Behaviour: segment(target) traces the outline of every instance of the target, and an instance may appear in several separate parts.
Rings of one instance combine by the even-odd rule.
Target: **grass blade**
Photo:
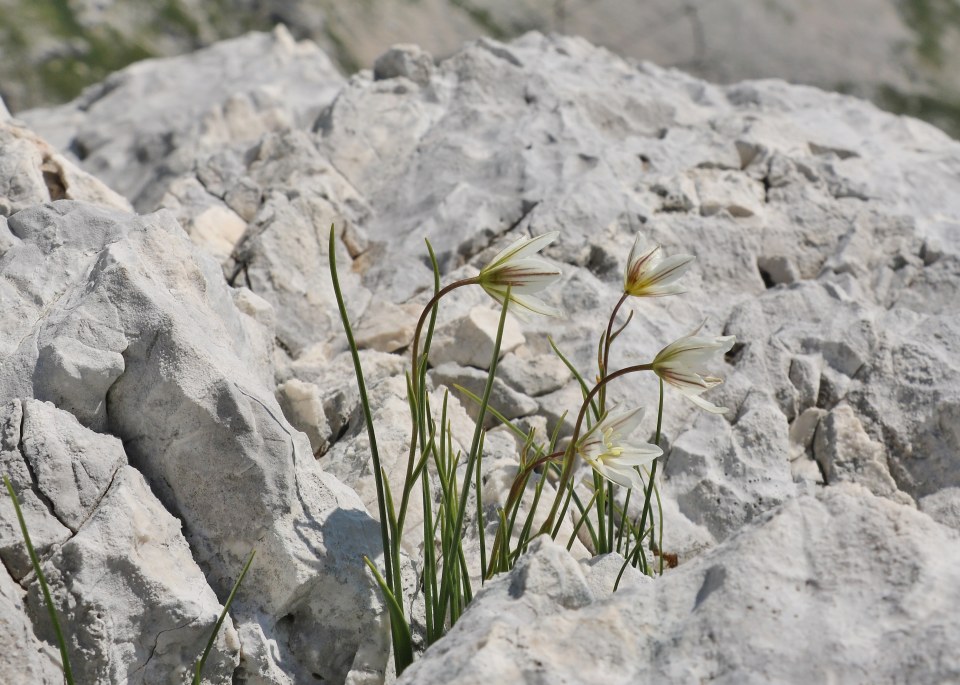
[[[367,397],[366,388],[357,345],[356,345],[339,282],[336,264],[336,249],[334,224],[330,228],[328,251],[328,257],[332,283],[340,315],[352,357],[360,399],[368,435],[376,484],[383,552],[387,581],[392,584],[393,580],[393,570],[391,560],[391,543],[387,525],[385,525],[388,520],[384,490],[384,481],[377,444],[373,421]]]
[[[48,612],[52,623],[61,655],[62,667],[67,685],[74,685],[74,681],[67,651],[66,644],[55,610],[46,580],[42,572],[39,561],[31,541],[18,499],[7,476],[3,474],[3,481],[12,500],[16,514],[32,565],[37,576]]]
[[[200,658],[196,664],[194,672],[193,685],[200,685],[202,671],[206,661],[231,605],[238,590],[253,561],[256,551],[252,549],[247,561],[232,588],[214,627],[212,633]]]
[[[364,556],[363,560],[371,571],[380,587],[386,602],[391,621],[391,629],[397,673],[399,675],[413,662],[412,636],[403,611],[394,594],[369,557]]]

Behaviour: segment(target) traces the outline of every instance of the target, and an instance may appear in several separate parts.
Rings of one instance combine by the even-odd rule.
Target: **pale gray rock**
[[[270,303],[276,311],[276,342],[295,359],[310,345],[335,337],[340,349],[346,349],[340,334],[342,330],[329,272],[328,249],[331,224],[340,236],[350,225],[362,222],[368,210],[362,197],[318,149],[309,135],[298,130],[264,136],[256,146],[247,173],[263,188],[264,200],[240,241],[235,245],[227,270],[230,284],[245,285]],[[338,240],[339,277],[352,321],[362,321],[371,299],[370,291],[360,285],[358,274],[349,268],[350,256],[343,242]]]
[[[60,624],[67,637],[73,670],[78,682],[117,683],[148,683],[169,678],[187,680],[209,637],[222,607],[192,557],[179,522],[154,497],[140,472],[124,464],[83,526],[44,563],[44,574],[51,585]],[[239,660],[240,642],[229,618],[224,624],[205,665],[204,680],[211,683],[229,683]],[[30,613],[47,641],[53,643],[54,635],[44,620],[46,612],[37,582],[32,582],[29,591]]]
[[[479,411],[479,404],[454,387],[458,384],[478,397],[482,397],[489,373],[475,368],[462,366],[450,361],[431,370],[430,375],[435,384],[447,386],[452,394],[458,397],[472,418],[477,418]],[[509,420],[533,414],[538,410],[538,402],[514,390],[499,378],[495,378],[488,404]],[[486,422],[491,426],[498,422],[489,414]]]
[[[93,348],[71,337],[53,338],[39,352],[33,386],[37,395],[51,401],[59,407],[69,411],[87,426],[94,428],[102,428],[106,420],[106,407],[103,401],[110,387],[124,371],[124,358],[119,352]]]
[[[224,217],[225,232],[207,234],[221,260],[241,221],[248,225],[224,265],[197,256],[168,215],[103,219],[78,232],[53,209],[28,209],[0,223],[0,286],[10,323],[1,341],[3,397],[33,397],[40,349],[69,375],[94,377],[71,409],[127,440],[127,452],[171,512],[184,520],[186,537],[213,587],[221,594],[255,538],[275,562],[252,575],[235,613],[247,682],[280,682],[316,672],[330,679],[378,677],[385,657],[378,596],[353,562],[379,546],[378,531],[362,509],[375,510],[370,451],[326,267],[330,224],[351,321],[364,333],[362,355],[382,453],[391,479],[403,478],[409,439],[403,335],[434,289],[423,237],[436,248],[443,284],[473,275],[516,236],[561,231],[545,253],[565,274],[543,297],[568,311],[566,320],[534,319],[521,325],[524,344],[504,357],[506,404],[545,437],[567,412],[560,434],[569,435],[583,398],[576,382],[538,384],[510,365],[550,354],[548,334],[589,383],[596,374],[597,342],[622,286],[622,270],[637,232],[669,254],[696,254],[681,297],[628,300],[618,321],[634,317],[613,348],[612,368],[649,362],[662,347],[703,323],[704,335],[736,334],[739,343],[709,369],[726,381],[706,395],[729,412],[707,415],[667,386],[661,439],[664,552],[679,555],[680,568],[634,588],[628,608],[571,584],[569,598],[595,630],[557,620],[539,631],[558,646],[542,663],[596,663],[596,653],[611,654],[626,682],[758,675],[763,682],[906,678],[903,664],[880,647],[907,634],[912,664],[933,681],[955,679],[955,620],[943,613],[955,591],[955,534],[899,502],[926,500],[931,514],[950,523],[959,452],[957,316],[959,145],[927,125],[882,113],[862,101],[770,80],[717,87],[675,71],[626,62],[581,40],[530,34],[509,44],[483,40],[426,70],[356,74],[311,130],[269,131],[257,141],[229,140],[164,189],[177,217],[198,235]],[[523,680],[524,659],[545,641],[513,640],[527,651],[483,661],[506,641],[484,634],[471,655],[448,659],[441,679]],[[611,383],[609,402],[648,410],[638,435],[654,440],[657,378],[644,372]],[[437,325],[455,330],[488,296],[473,286],[455,291],[442,302]],[[515,466],[509,440],[492,434],[488,506],[495,506]],[[306,391],[309,422],[276,401],[270,359],[277,360],[276,381]],[[441,381],[470,376],[482,389],[483,371],[440,365],[431,372],[433,414],[442,403]],[[317,470],[307,440],[290,422],[331,444],[319,464],[356,490],[359,498]],[[452,399],[456,449],[468,448],[473,426]],[[557,592],[531,581],[524,606],[554,606]],[[619,671],[554,673],[533,669],[546,680],[590,681]],[[422,541],[411,532],[404,549],[415,571]],[[50,525],[45,550],[70,532]],[[117,368],[103,352],[122,355],[120,375],[102,390]],[[221,265],[233,285],[248,287],[244,296],[223,287]],[[380,326],[391,307],[405,313],[391,326]],[[536,614],[522,609],[519,628],[536,625]],[[837,481],[860,480],[887,499]],[[565,575],[565,562],[552,563],[547,578]],[[38,281],[39,272],[63,274],[62,280]],[[704,635],[715,635],[717,650],[703,648]],[[497,606],[489,614],[508,616],[514,607]],[[74,338],[96,353],[60,343]]]
[[[731,216],[744,218],[764,214],[765,193],[762,183],[740,173],[707,169],[699,171],[694,177],[701,215],[709,216],[721,211],[727,211]]]
[[[69,539],[73,531],[57,518],[53,511],[49,496],[58,492],[44,492],[38,485],[30,466],[23,453],[23,404],[18,398],[4,402],[0,418],[0,467],[9,480],[15,492],[34,547],[39,555],[44,556],[55,546]],[[0,502],[0,558],[7,574],[16,582],[20,582],[30,573],[32,568],[13,505],[4,489]]]
[[[37,638],[33,626],[26,614],[24,600],[25,592],[10,576],[5,570],[0,575],[0,616],[5,617],[0,623],[0,674],[11,682],[20,682],[41,685],[60,685],[63,681],[63,676],[60,668],[59,653],[53,646],[45,643]],[[6,520],[6,511],[0,517]]]
[[[189,673],[199,655],[198,646],[205,643],[222,608],[191,555],[179,521],[166,511],[147,486],[141,474],[129,467],[120,440],[84,429],[71,414],[36,400],[15,400],[6,404],[5,426],[19,422],[20,441],[11,454],[4,448],[4,471],[13,475],[14,488],[24,507],[31,538],[39,551],[78,682],[149,683],[172,674],[179,680]],[[214,644],[205,673],[207,683],[229,683],[238,660],[239,642],[229,619]],[[33,570],[17,579],[28,590],[26,614],[36,634],[50,646],[56,643]],[[30,568],[13,508],[5,494],[0,516],[5,540],[20,553],[11,558],[6,548],[2,556],[6,569]],[[54,652],[52,646],[40,647],[32,638],[16,647],[24,663],[0,671],[4,680],[13,682],[19,669],[43,671],[43,664]],[[47,545],[47,527],[38,524],[37,500],[45,513],[67,529],[67,536]],[[3,592],[5,599],[20,603],[19,591]],[[17,616],[4,613],[5,623],[16,629]],[[5,532],[16,528],[15,541]],[[26,471],[28,481],[17,477]]]
[[[376,80],[390,79],[403,77],[421,86],[427,85],[434,69],[434,65],[432,56],[415,44],[397,44],[376,58],[373,64],[373,75]]]
[[[466,316],[439,328],[435,331],[430,350],[430,362],[435,365],[450,363],[482,369],[489,369],[497,334],[500,312],[485,306],[472,308]],[[521,328],[514,318],[508,317],[504,325],[499,358],[523,344],[525,340]]]
[[[433,287],[422,244],[425,235],[436,249],[446,279],[470,276],[514,236],[560,229],[562,237],[545,252],[565,267],[566,277],[546,297],[572,314],[564,323],[536,319],[522,326],[531,353],[546,354],[548,332],[588,379],[592,377],[597,341],[620,286],[622,267],[637,231],[669,253],[692,252],[699,258],[685,281],[689,296],[628,302],[636,317],[614,347],[614,364],[648,361],[665,345],[707,319],[705,332],[736,334],[741,342],[715,370],[727,383],[711,391],[712,400],[729,408],[728,429],[705,418],[669,388],[665,403],[664,443],[701,456],[666,464],[664,492],[678,500],[677,515],[689,517],[683,538],[697,549],[734,531],[746,519],[813,486],[819,479],[814,461],[791,459],[790,427],[810,408],[828,411],[846,401],[870,438],[884,445],[898,489],[916,495],[910,479],[951,482],[952,431],[925,431],[931,419],[949,426],[949,406],[934,397],[952,397],[950,335],[927,336],[932,378],[947,377],[928,392],[915,389],[906,415],[890,392],[887,352],[904,320],[921,325],[952,306],[950,277],[959,245],[947,217],[956,216],[955,174],[934,170],[958,153],[954,143],[929,126],[883,114],[864,102],[772,81],[716,87],[675,72],[622,61],[582,41],[531,34],[508,45],[482,41],[435,65],[426,83],[362,73],[353,78],[317,122],[314,135],[270,136],[256,151],[256,161],[216,164],[217,174],[200,170],[196,177],[247,179],[273,189],[266,203],[283,219],[272,223],[296,236],[298,255],[284,253],[282,233],[251,228],[234,257],[238,267],[248,255],[265,267],[251,284],[277,307],[280,337],[294,358],[319,344],[332,355],[343,345],[335,319],[306,324],[330,303],[328,294],[306,308],[309,295],[326,287],[318,280],[300,290],[283,285],[323,262],[322,246],[307,260],[303,247],[320,241],[314,226],[336,219],[344,223],[341,274],[360,273],[364,283],[346,297],[355,322],[364,320],[368,300],[424,303]],[[580,389],[571,384],[537,398],[551,428],[566,410],[567,435],[580,403]],[[656,384],[639,376],[610,388],[616,402],[656,407]],[[455,322],[485,298],[480,290],[463,288],[441,306],[441,324]],[[709,180],[723,209],[704,217],[696,178]],[[669,179],[683,179],[689,202],[670,202]],[[344,421],[333,401],[326,416],[335,435]],[[937,454],[935,461],[905,457],[928,443]],[[717,461],[728,467],[686,471],[680,466]],[[321,185],[322,201],[304,202]],[[806,452],[810,426],[798,438]]]
[[[170,180],[191,169],[196,159],[212,154],[227,143],[253,143],[266,132],[307,124],[333,97],[344,81],[326,54],[310,41],[296,42],[281,25],[271,33],[252,33],[185,56],[139,62],[111,75],[106,81],[91,87],[73,102],[56,108],[23,112],[19,116],[61,150],[70,150],[83,168],[129,199],[141,211],[155,210]]]
[[[306,434],[310,442],[312,453],[316,455],[324,453],[328,449],[331,432],[327,421],[320,389],[316,385],[293,378],[277,386],[277,400],[284,415],[294,428]]]
[[[16,120],[0,117],[0,149],[3,153],[0,157],[0,215],[8,216],[34,204],[61,199],[82,200],[119,209],[130,209],[129,203],[98,180],[80,169],[45,140]]]
[[[513,354],[506,355],[498,364],[498,376],[511,387],[525,395],[536,398],[561,389],[570,379],[571,373],[559,358],[552,354],[533,355],[527,350],[518,350]]]
[[[21,402],[22,414],[20,452],[35,480],[35,487],[51,505],[52,514],[75,534],[94,511],[112,483],[119,468],[127,462],[121,443],[114,438],[96,433],[85,428],[71,415],[55,407],[52,403],[29,400]]]
[[[352,422],[354,429],[360,418],[360,403],[352,357],[347,351],[330,359],[329,351],[321,347],[312,347],[298,358],[277,371],[277,380],[281,385],[294,379],[317,386],[321,394],[325,416],[332,436],[340,436],[345,433]],[[366,384],[371,387],[383,380],[404,373],[406,359],[400,355],[388,354],[370,350],[361,350],[359,354]]]
[[[385,352],[397,352],[411,345],[417,323],[422,311],[421,307],[412,303],[394,304],[378,298],[372,301],[355,327],[354,334],[357,345],[363,349],[370,349]],[[345,244],[349,245],[345,236]]]
[[[54,341],[71,338],[86,346],[74,361],[75,345],[57,347],[81,368],[92,350],[123,355],[123,371],[108,387],[87,385],[83,407],[106,405],[106,430],[122,439],[131,464],[142,472],[167,510],[181,519],[194,558],[205,569],[210,586],[225,596],[251,548],[257,547],[261,564],[252,568],[236,605],[238,623],[259,622],[268,640],[281,640],[282,652],[262,652],[282,662],[288,679],[298,679],[300,670],[343,682],[351,672],[382,671],[387,656],[379,595],[358,561],[363,554],[376,556],[380,533],[354,492],[316,467],[307,439],[286,421],[261,371],[270,359],[269,336],[250,334],[259,325],[239,310],[216,262],[196,251],[169,213],[135,217],[75,202],[59,202],[22,211],[9,219],[10,230],[20,239],[0,260],[5,298],[11,303],[3,339],[5,362],[0,379],[0,396],[42,398],[35,385],[41,350]],[[249,682],[279,682],[256,679],[273,666],[243,661]],[[29,278],[29,273],[61,273],[57,280]]]
[[[875,494],[893,498],[910,505],[914,502],[907,494],[899,492],[887,466],[887,457],[883,445],[870,439],[851,408],[846,405],[841,405],[828,412],[819,422],[813,444],[814,455],[824,475],[827,484],[843,481],[853,481],[865,486]]]
[[[696,679],[760,682],[855,681],[867,674],[872,681],[950,682],[960,676],[960,662],[953,647],[960,624],[952,607],[960,598],[960,536],[915,510],[872,495],[857,486],[840,486],[796,499],[766,514],[717,548],[656,581],[633,584],[606,598],[595,599],[580,568],[558,547],[550,543],[537,544],[512,573],[487,585],[445,640],[435,645],[397,681],[402,684],[506,682],[620,683]],[[737,648],[705,648],[704,635],[713,643]],[[898,650],[889,649],[895,633]]]
[[[931,495],[921,498],[918,502],[918,508],[935,520],[945,525],[960,531],[960,488],[950,487],[942,489]]]
[[[865,365],[859,377],[861,381],[848,394],[848,401],[863,418],[864,425],[874,434],[882,437],[887,446],[891,472],[902,490],[914,497],[924,497],[941,489],[960,486],[960,473],[957,468],[960,450],[960,353],[958,346],[960,327],[955,305],[946,304],[940,314],[918,313],[899,307],[890,310],[880,321],[885,334],[883,346]]]

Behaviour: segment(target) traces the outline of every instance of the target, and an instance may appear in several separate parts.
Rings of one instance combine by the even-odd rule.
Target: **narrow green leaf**
[[[23,514],[20,507],[19,502],[12,485],[5,473],[2,479],[11,498],[32,565],[37,577],[48,613],[52,623],[61,656],[62,668],[67,685],[75,685],[67,651],[66,642],[62,632],[46,580],[41,568],[39,559],[32,544]]]
[[[377,581],[386,602],[391,621],[391,628],[397,673],[399,675],[413,662],[413,653],[412,638],[409,626],[405,618],[403,610],[394,594],[369,557],[364,555],[363,559]]]
[[[193,685],[200,685],[202,671],[206,661],[231,605],[237,592],[255,557],[256,550],[252,549],[246,562],[235,582],[230,592],[206,645],[201,657],[195,665]]]
[[[355,372],[361,405],[367,430],[376,485],[379,518],[381,523],[381,534],[386,577],[389,583],[393,582],[393,569],[391,561],[391,542],[387,523],[388,519],[384,489],[384,481],[373,421],[367,396],[365,383],[357,345],[356,345],[337,274],[336,257],[335,228],[331,223],[328,247],[328,257],[332,283],[341,319],[347,339]]]
[[[554,352],[562,362],[566,365],[580,385],[583,397],[586,398],[589,393],[588,386],[583,377],[572,363],[558,348],[551,336],[548,336],[548,342]],[[596,419],[599,419],[600,411],[595,402],[591,399],[591,408]]]

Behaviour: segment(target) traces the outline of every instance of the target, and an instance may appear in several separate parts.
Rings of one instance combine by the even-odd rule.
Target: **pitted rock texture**
[[[111,190],[98,180],[80,169],[63,154],[45,140],[16,120],[4,117],[0,109],[0,149],[4,150],[0,162],[0,215],[4,217],[38,203],[61,199],[81,200],[110,207],[129,210],[131,205],[121,196]]]
[[[211,154],[226,143],[254,142],[266,132],[298,125],[313,119],[332,98],[344,81],[330,59],[311,42],[296,42],[282,25],[271,33],[251,34],[182,57],[139,62],[111,75],[106,80],[87,89],[77,100],[57,108],[24,112],[18,116],[62,150],[68,150],[83,168],[132,201],[139,211],[153,211],[163,196],[168,181],[191,168],[198,158]]]
[[[960,628],[954,606],[960,599],[956,559],[941,552],[960,546],[958,533],[911,509],[873,496],[857,486],[841,486],[792,500],[747,526],[724,545],[654,582],[625,582],[615,594],[594,593],[584,572],[562,548],[548,541],[535,546],[510,574],[489,584],[446,638],[429,649],[397,682],[405,685],[458,682],[576,683],[699,682],[950,682],[960,677],[960,662],[951,638]],[[869,548],[851,556],[849,543],[869,539]]]
[[[169,213],[141,217],[63,201],[18,212],[7,225],[16,242],[2,257],[3,295],[8,307],[0,396],[46,399],[122,439],[131,464],[143,474],[166,508],[183,520],[193,556],[206,571],[208,581],[219,593],[227,593],[251,548],[258,548],[260,562],[252,567],[235,608],[242,634],[255,625],[265,640],[279,640],[288,675],[302,669],[341,682],[351,672],[382,671],[386,656],[379,616],[380,598],[356,561],[364,554],[375,555],[380,534],[355,493],[316,467],[307,439],[287,423],[273,396],[270,334],[238,308],[217,264],[197,251]],[[30,460],[34,449],[63,449],[49,440],[38,442],[24,433],[21,448],[40,486],[61,481],[70,474]],[[93,484],[76,493],[59,492],[52,510],[57,522],[73,529],[77,523],[76,507],[100,491]],[[243,666],[248,682],[285,682],[268,675],[277,656],[264,649],[263,662],[252,661],[253,643]],[[98,372],[109,368],[108,381],[71,384],[47,380]],[[114,462],[104,461],[82,471],[90,477]],[[38,273],[58,273],[58,279],[29,278]],[[50,532],[51,543],[60,544],[64,533]]]
[[[547,297],[570,313],[563,325],[541,319],[523,325],[524,344],[502,359],[508,369],[519,359],[550,353],[547,333],[587,376],[595,358],[595,342],[617,295],[628,249],[638,231],[670,253],[690,252],[697,256],[686,296],[630,302],[636,317],[614,347],[615,364],[651,359],[658,349],[705,321],[705,332],[735,334],[741,342],[717,371],[728,380],[712,394],[731,410],[724,419],[702,416],[671,391],[666,399],[665,442],[678,449],[667,457],[666,478],[684,533],[673,543],[682,557],[724,537],[753,516],[822,482],[813,458],[820,414],[807,414],[802,446],[791,443],[791,429],[807,409],[851,411],[877,449],[878,474],[851,471],[900,501],[955,484],[957,451],[954,431],[926,429],[948,422],[957,394],[957,358],[950,350],[956,308],[950,276],[960,248],[954,230],[957,145],[931,126],[882,113],[866,102],[773,81],[714,86],[675,72],[628,63],[581,40],[531,34],[508,45],[482,39],[415,80],[398,69],[356,75],[317,121],[314,132],[267,136],[244,163],[244,146],[221,152],[240,187],[251,177],[266,197],[225,269],[274,303],[282,346],[294,360],[307,354],[320,365],[344,348],[322,269],[326,261],[325,227],[335,224],[353,264],[339,260],[352,317],[361,326],[372,302],[424,304],[433,285],[421,241],[430,239],[447,281],[473,274],[510,238],[560,229],[561,237],[545,254],[565,269],[565,278]],[[471,309],[490,300],[477,288],[452,292],[440,309],[439,330],[456,331]],[[573,384],[544,393],[528,389],[551,422],[577,409],[579,392]],[[641,379],[612,388],[616,401],[656,406],[655,385]],[[519,395],[502,408],[521,418],[534,411]],[[179,211],[188,215],[203,207],[186,203]],[[912,342],[900,340],[909,322]],[[896,408],[909,392],[909,409]]]
[[[4,447],[3,465],[23,506],[27,525],[41,558],[71,658],[76,682],[107,683],[149,683],[171,678],[184,680],[198,656],[197,645],[205,643],[222,608],[192,556],[178,521],[158,501],[139,472],[129,466],[120,440],[84,429],[73,416],[49,404],[33,400],[11,400],[1,411],[6,431],[19,433],[20,444]],[[20,584],[26,591],[26,613],[38,637],[49,643],[55,640],[37,580],[26,556],[12,504],[4,497],[0,514],[4,545],[0,552],[11,600],[19,602]],[[205,673],[207,683],[229,683],[239,660],[239,642],[231,620],[215,641]],[[51,656],[18,646],[24,660],[8,664],[2,672],[7,682],[58,682],[41,678]],[[4,624],[16,631],[15,615],[4,614]],[[51,522],[63,531],[50,538]],[[59,668],[59,653],[52,662]]]
[[[737,345],[711,369],[726,380],[706,396],[730,411],[707,415],[667,387],[661,446],[664,549],[681,564],[654,582],[630,575],[616,595],[603,590],[615,561],[578,562],[546,542],[508,578],[496,581],[405,681],[495,680],[591,682],[609,674],[623,681],[757,678],[777,681],[956,679],[956,573],[960,552],[955,530],[960,468],[957,266],[960,262],[960,145],[927,124],[883,113],[864,101],[772,80],[715,86],[681,73],[628,62],[583,40],[530,34],[509,44],[483,39],[435,64],[416,46],[396,46],[371,70],[352,76],[314,120],[225,133],[214,152],[189,137],[171,147],[176,176],[153,177],[133,158],[131,199],[160,198],[169,211],[139,216],[67,201],[33,205],[0,219],[0,289],[7,323],[1,340],[0,398],[12,401],[48,400],[87,427],[123,439],[124,453],[168,511],[181,519],[193,559],[222,599],[252,545],[260,552],[232,615],[242,650],[236,678],[245,683],[380,681],[388,655],[382,602],[358,560],[380,548],[369,445],[328,271],[330,229],[348,312],[356,328],[387,475],[396,493],[409,450],[406,385],[410,333],[435,287],[424,237],[435,251],[443,284],[472,276],[517,236],[561,232],[543,255],[565,274],[543,297],[568,312],[567,319],[514,322],[494,403],[523,429],[567,439],[582,398],[580,384],[552,357],[551,340],[588,382],[594,377],[598,338],[621,291],[624,265],[637,232],[669,253],[696,255],[683,296],[627,301],[634,317],[613,348],[613,368],[650,361],[663,346],[703,324],[703,333],[737,335]],[[427,377],[434,412],[453,382],[477,388],[491,332],[481,330],[491,299],[475,285],[445,296],[437,319],[438,355]],[[15,469],[46,560],[74,537],[68,513],[88,505],[97,477],[52,506],[36,483],[61,481],[63,470],[30,472],[26,460]],[[509,433],[489,431],[485,506],[505,497],[519,446]],[[654,438],[656,379],[637,374],[611,384],[610,402],[649,410],[637,434]],[[455,448],[470,445],[472,399],[449,400]],[[27,572],[10,523],[3,523],[0,550],[16,581]],[[13,464],[23,442],[12,418],[2,425],[3,458]],[[425,537],[411,529],[405,541],[413,589]],[[913,661],[884,646],[905,643]]]

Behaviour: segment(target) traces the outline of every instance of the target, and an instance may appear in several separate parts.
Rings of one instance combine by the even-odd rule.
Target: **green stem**
[[[591,390],[583,400],[574,429],[573,434],[565,452],[564,462],[557,488],[557,494],[547,520],[541,528],[540,533],[550,533],[552,529],[566,488],[572,474],[577,453],[576,448],[586,411],[595,395],[608,383],[627,374],[643,371],[649,371],[653,369],[652,364],[642,364],[623,368],[601,379]]]
[[[51,595],[40,565],[39,559],[32,544],[20,506],[12,485],[7,476],[3,474],[3,481],[14,505],[15,511],[28,552],[32,564],[41,588],[47,610],[52,623],[61,656],[63,672],[67,685],[75,685],[67,651],[66,644],[56,613]]]
[[[641,536],[644,534],[646,519],[650,509],[650,501],[655,481],[657,469],[660,458],[659,456],[652,464],[643,507],[638,528]],[[659,447],[661,437],[661,433],[663,412],[664,390],[663,378],[659,382],[659,400],[657,424],[655,439],[655,444]],[[626,566],[631,563],[629,558],[625,560],[618,574],[614,587],[614,591],[616,591]],[[638,540],[636,547],[642,554],[642,540]],[[635,550],[634,559],[639,555]],[[645,568],[644,572],[648,574],[649,569]]]
[[[390,537],[388,530],[389,522],[384,491],[384,482],[372,416],[370,410],[358,349],[352,331],[337,274],[335,234],[333,223],[330,229],[328,252],[330,271],[336,300],[352,357],[364,419],[366,424],[376,485],[385,570],[386,584],[392,588],[394,576],[392,562],[392,553]]]
[[[417,445],[421,427],[426,420],[423,415],[423,407],[420,384],[422,372],[419,358],[419,346],[422,329],[428,315],[432,312],[434,321],[436,313],[435,308],[443,296],[460,287],[478,283],[478,277],[457,281],[448,285],[434,294],[423,310],[416,326],[413,342],[411,358],[412,364],[412,380],[413,396],[417,401],[416,410],[412,416],[411,436],[406,470],[398,517],[398,529],[402,535],[404,521],[413,485],[412,478]],[[426,360],[423,361],[425,373]]]
[[[193,685],[200,685],[202,671],[206,661],[231,605],[240,586],[253,561],[256,551],[257,550],[253,549],[232,588],[215,625],[201,657],[195,667]]]
[[[610,317],[604,337],[604,344],[600,367],[599,371],[602,377],[606,377],[606,372],[609,367],[609,361],[610,351],[614,337],[613,330],[613,325],[619,310],[630,294],[624,292],[613,309]],[[605,390],[601,390],[598,400],[601,415],[605,409],[605,403],[606,395]]]

